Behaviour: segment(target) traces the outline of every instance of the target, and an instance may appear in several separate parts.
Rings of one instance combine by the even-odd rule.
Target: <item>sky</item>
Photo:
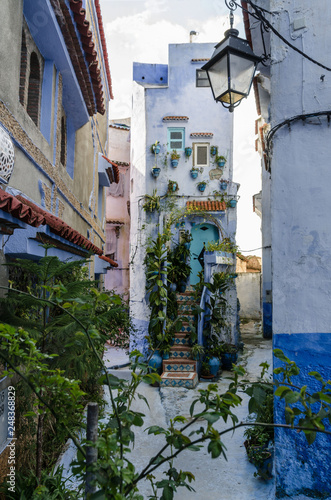
[[[132,62],[168,64],[168,43],[188,43],[190,30],[200,33],[194,38],[194,43],[213,42],[218,43],[223,37],[224,31],[229,28],[229,12],[223,0],[100,0],[110,65],[114,98],[110,104],[110,119],[119,119],[131,116],[132,88]],[[250,251],[261,247],[260,219],[253,211],[252,196],[261,190],[261,169],[259,155],[255,151],[255,126],[256,112],[253,91],[249,98],[243,101],[235,111],[234,154],[234,175],[233,180],[241,185],[239,192],[240,198],[238,203],[237,242],[242,252],[246,255],[250,254],[261,255],[261,250]],[[240,32],[239,36],[244,37],[241,9],[235,11],[235,26]],[[215,113],[220,105],[215,103]]]

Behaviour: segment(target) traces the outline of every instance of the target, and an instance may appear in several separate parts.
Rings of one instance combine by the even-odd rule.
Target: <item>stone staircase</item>
[[[198,384],[197,363],[191,357],[191,349],[189,345],[191,326],[194,322],[194,316],[192,313],[192,306],[194,305],[193,292],[193,288],[187,287],[186,292],[182,293],[177,293],[178,316],[188,319],[183,321],[181,331],[175,333],[174,341],[170,353],[170,358],[167,360],[163,360],[163,372],[161,376],[161,387],[178,387],[193,388]]]

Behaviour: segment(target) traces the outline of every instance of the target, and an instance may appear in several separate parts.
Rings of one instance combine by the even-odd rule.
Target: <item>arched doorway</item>
[[[198,274],[203,268],[203,251],[204,245],[206,245],[208,241],[217,241],[219,238],[219,232],[217,227],[211,224],[207,223],[197,224],[191,228],[191,233],[192,237],[191,248],[191,267],[190,284],[195,284],[199,281]]]

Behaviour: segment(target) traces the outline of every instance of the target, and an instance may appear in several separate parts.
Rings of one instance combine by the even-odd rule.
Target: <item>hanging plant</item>
[[[152,144],[150,148],[151,152],[154,154],[159,154],[160,152],[161,147],[159,143],[159,141],[154,141],[156,142]]]
[[[191,176],[193,179],[197,178],[199,171],[197,168],[193,167],[192,167],[191,171],[190,169]]]
[[[198,186],[198,188],[202,193],[205,190],[207,183],[206,181],[202,181],[200,182],[199,182],[197,186]]]
[[[153,194],[151,195],[146,194],[144,197],[145,202],[142,206],[143,210],[144,210],[151,213],[160,209],[160,196],[156,195],[157,190],[153,190]]]
[[[173,167],[177,167],[179,162],[180,156],[175,149],[170,153],[171,163],[171,164]]]
[[[222,190],[226,190],[228,185],[228,181],[221,179],[220,183],[220,187]]]
[[[155,166],[152,169],[152,173],[153,177],[157,178],[159,175],[161,171],[161,169],[159,167]]]
[[[211,146],[210,149],[210,153],[213,157],[214,156],[217,154],[217,148],[218,150],[217,146]]]
[[[224,167],[225,164],[227,160],[224,156],[220,155],[217,155],[215,158],[215,162],[217,165],[217,166],[221,168]]]
[[[193,151],[191,147],[186,147],[185,150],[185,155],[186,157],[190,157],[192,153],[192,151]]]
[[[179,189],[178,183],[175,181],[169,180],[168,185],[168,192],[171,193],[178,191]]]
[[[237,204],[237,200],[235,199],[231,199],[227,202],[227,206],[231,208],[235,208]]]

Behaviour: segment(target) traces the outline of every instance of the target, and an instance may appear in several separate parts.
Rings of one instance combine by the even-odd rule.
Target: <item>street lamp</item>
[[[215,46],[215,50],[211,58],[201,69],[206,71],[208,76],[209,80],[215,100],[221,102],[224,107],[228,108],[231,113],[243,98],[248,96],[252,84],[257,64],[263,59],[254,54],[247,40],[238,37],[239,31],[233,28],[233,12],[231,9],[230,16],[230,29],[225,32],[225,38]]]

